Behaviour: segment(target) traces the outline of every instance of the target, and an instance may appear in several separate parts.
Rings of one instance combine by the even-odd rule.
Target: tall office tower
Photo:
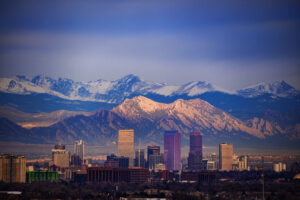
[[[180,133],[176,130],[172,130],[174,131],[165,131],[164,138],[164,162],[166,166],[166,170],[181,170],[181,137]]]
[[[57,148],[56,149],[57,145],[55,145],[55,149],[52,149],[52,156],[53,164],[58,167],[63,168],[68,168],[70,163],[70,155],[69,151],[65,150],[65,148],[61,149],[63,148]]]
[[[26,158],[23,156],[6,155],[2,155],[1,157],[0,155],[0,181],[2,181],[6,183],[25,183],[26,179]]]
[[[78,140],[80,141],[76,141],[74,145],[74,154],[75,154],[80,157],[82,163],[84,160],[84,144],[83,140]]]
[[[146,163],[145,158],[144,149],[137,149],[135,152],[135,161],[134,165],[137,167],[140,167],[145,168]]]
[[[129,159],[129,166],[133,166],[134,163],[133,162],[135,154],[134,149],[134,130],[132,129],[128,129],[130,130],[119,130],[118,135],[118,156],[122,156],[130,158]]]
[[[153,145],[151,146],[147,146],[147,157],[148,159],[150,155],[160,155],[160,146]]]
[[[224,144],[219,144],[219,166],[221,171],[228,171],[232,170],[233,158],[233,145],[222,143]]]
[[[201,169],[202,167],[202,134],[199,132],[191,132],[190,135],[190,150],[188,160],[188,168],[191,169]]]
[[[71,162],[69,163],[73,166],[80,167],[82,164],[82,160],[81,159],[77,154],[73,154],[71,157]]]
[[[155,158],[159,158],[161,157],[160,150],[160,146],[154,145],[150,146],[147,146],[147,167],[151,169],[154,169],[155,165],[155,164],[159,164],[158,163],[154,163],[157,159]],[[152,156],[152,158],[149,157]],[[163,164],[163,161],[162,162]]]

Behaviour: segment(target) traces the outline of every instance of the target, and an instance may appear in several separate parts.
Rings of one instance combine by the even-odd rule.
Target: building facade
[[[135,153],[135,155],[134,166],[139,167],[145,168],[146,167],[146,163],[144,149],[137,149]]]
[[[207,161],[206,171],[207,170],[216,170],[217,169],[216,162],[214,161]]]
[[[163,154],[158,154],[160,155],[150,155],[148,159],[148,163],[149,169],[154,170],[155,170],[157,165],[159,164],[163,164],[164,162],[164,158]]]
[[[233,158],[233,145],[222,143],[224,144],[219,144],[219,166],[221,171],[228,171],[232,170]]]
[[[122,156],[130,158],[129,159],[129,166],[133,166],[134,163],[133,163],[135,155],[134,148],[134,131],[133,129],[129,129],[127,130],[119,130],[118,135],[118,156]]]
[[[147,146],[147,168],[152,169],[154,169],[156,164],[163,163],[164,163],[163,156],[162,154],[161,156],[160,150],[160,146],[154,145],[150,145],[152,146]]]
[[[149,159],[149,156],[152,155],[160,155],[160,146],[154,145],[150,146],[147,146],[147,159]]]
[[[188,160],[188,168],[191,169],[201,169],[202,167],[202,133],[198,132],[191,132],[190,135],[190,150]]]
[[[33,182],[50,181],[54,181],[58,180],[58,173],[55,171],[27,171],[26,174],[26,182],[30,183]]]
[[[84,144],[83,140],[78,140],[80,141],[76,141],[74,145],[74,154],[78,155],[83,163],[84,159]]]
[[[148,169],[142,168],[130,168],[126,169],[116,168],[109,168],[95,167],[91,167],[93,168],[88,168],[87,177],[88,175],[88,182],[97,183],[102,183],[106,182],[115,183],[123,182],[136,183],[143,183],[148,182],[150,177],[150,173]]]
[[[54,165],[60,168],[68,168],[70,163],[70,155],[69,151],[68,151],[64,149],[58,149],[54,148],[56,149],[52,149],[52,160]]]
[[[238,170],[242,171],[245,170],[250,170],[250,168],[248,166],[248,156],[240,156],[238,160]]]
[[[23,156],[6,155],[2,155],[1,157],[0,155],[0,181],[2,181],[6,183],[25,183],[26,179],[26,158]]]
[[[166,170],[181,170],[181,136],[179,132],[175,130],[173,131],[165,131],[164,138],[164,161],[166,168]]]
[[[80,157],[81,156],[76,155],[78,154],[73,154],[71,157],[71,163],[70,161],[71,166],[80,167],[82,164],[83,163]]]
[[[109,166],[117,168],[128,168],[129,166],[129,158],[127,157],[122,157],[124,156],[119,157],[113,154],[108,156],[107,155],[107,159],[105,163],[108,167]]]

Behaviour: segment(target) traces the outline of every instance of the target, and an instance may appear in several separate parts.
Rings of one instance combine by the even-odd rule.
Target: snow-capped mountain
[[[243,89],[237,91],[238,93],[239,94],[246,97],[256,97],[265,94],[270,94],[276,97],[286,97],[295,95],[299,94],[299,91],[298,91],[292,86],[288,84],[284,81],[283,80],[281,81],[277,81],[269,83],[262,82],[252,86],[247,87]]]
[[[238,95],[247,98],[256,97],[265,94],[270,94],[274,97],[288,97],[300,93],[295,88],[283,81],[270,83],[262,83],[233,92],[221,88],[212,84],[202,81],[194,81],[181,85],[171,85],[164,83],[160,83],[145,81],[134,75],[130,74],[117,80],[109,81],[100,79],[95,81],[83,82],[76,82],[70,79],[62,78],[54,79],[50,77],[38,75],[31,79],[24,76],[17,76],[10,78],[0,78],[0,91],[5,93],[18,94],[27,94],[44,93],[56,96],[64,99],[86,101],[110,103],[111,104],[119,104],[127,98],[141,95],[149,97],[156,95],[156,100],[161,97],[173,98],[183,98],[188,99],[197,98],[201,95],[211,92],[217,92],[230,95]]]
[[[150,93],[166,96],[179,95],[185,94],[189,96],[195,96],[207,92],[214,91],[229,92],[225,90],[206,82],[190,82],[181,86],[171,85],[164,83],[158,83],[145,81],[134,75],[130,74],[117,80],[109,81],[100,79],[96,81],[84,82],[74,82],[73,80],[64,78],[55,79],[45,76],[38,75],[30,80],[24,76],[18,76],[11,78],[0,78],[0,91],[4,92],[20,94],[42,93],[46,93],[67,99],[73,100],[94,101],[112,103],[120,103],[125,99],[132,96],[143,95]]]

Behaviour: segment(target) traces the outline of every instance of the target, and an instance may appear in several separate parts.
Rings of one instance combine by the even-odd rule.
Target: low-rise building
[[[58,173],[55,171],[27,171],[26,174],[26,182],[30,183],[33,182],[50,181],[54,181],[58,180]]]
[[[96,167],[92,167],[87,169],[87,181],[90,182],[96,183],[109,182],[116,183],[120,182],[141,183],[148,182],[150,177],[150,173],[148,169],[136,167],[128,168],[112,168]]]

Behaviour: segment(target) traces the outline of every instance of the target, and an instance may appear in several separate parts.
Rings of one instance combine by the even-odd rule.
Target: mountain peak
[[[233,93],[222,88],[216,86],[212,84],[205,81],[191,81],[181,86],[176,92],[178,94],[187,94],[190,96],[194,96],[202,94],[206,92],[212,92],[217,91],[225,93]]]
[[[195,109],[210,110],[214,108],[213,106],[206,102],[200,99],[196,99],[188,100],[178,99],[175,101],[169,104],[161,103],[154,101],[143,96],[138,96],[131,99],[127,99],[121,104],[113,109],[113,111],[124,116],[130,116],[133,118],[137,118],[145,113],[149,114],[155,112],[174,112],[187,113]]]
[[[132,82],[140,82],[141,80],[137,75],[131,74],[129,74],[119,79],[118,82],[123,82],[127,83]]]
[[[114,110],[120,113],[124,113],[128,111],[133,111],[137,110],[145,112],[152,112],[156,110],[161,109],[168,104],[159,103],[152,100],[143,96],[136,96],[131,99],[127,99],[121,104],[118,107],[114,108]]]
[[[297,94],[298,92],[295,88],[287,83],[283,80],[279,80],[281,81],[267,82],[263,82],[250,86],[247,87],[238,91],[239,94],[246,97],[254,97],[259,96],[265,94],[270,94],[276,96],[282,97],[286,97],[292,95]]]

